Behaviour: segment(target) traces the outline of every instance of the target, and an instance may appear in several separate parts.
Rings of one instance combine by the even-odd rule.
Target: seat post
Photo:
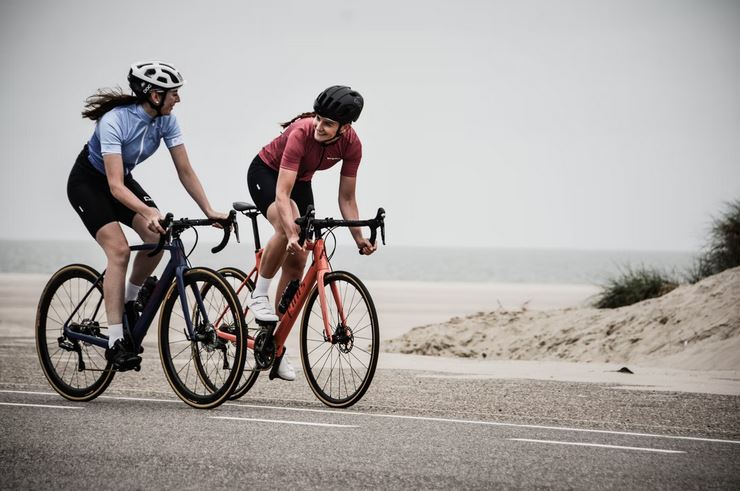
[[[255,245],[255,251],[259,251],[261,248],[259,232],[257,221],[257,214],[249,214],[249,218],[251,219]]]

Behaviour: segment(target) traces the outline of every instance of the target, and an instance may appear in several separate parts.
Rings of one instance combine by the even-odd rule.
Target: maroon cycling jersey
[[[362,148],[360,140],[352,127],[348,128],[336,142],[325,145],[316,141],[313,136],[314,130],[313,118],[309,117],[297,120],[285,129],[283,133],[263,148],[259,153],[260,159],[273,169],[278,171],[282,168],[298,172],[297,179],[301,181],[310,181],[315,171],[327,169],[342,161],[341,176],[356,177],[362,154]]]

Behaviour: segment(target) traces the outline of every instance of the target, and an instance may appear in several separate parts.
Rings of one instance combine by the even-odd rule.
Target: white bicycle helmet
[[[141,98],[145,98],[152,89],[168,90],[177,88],[183,85],[185,81],[183,77],[175,67],[168,63],[156,61],[146,61],[132,64],[129,71],[128,78],[129,84],[134,93]]]

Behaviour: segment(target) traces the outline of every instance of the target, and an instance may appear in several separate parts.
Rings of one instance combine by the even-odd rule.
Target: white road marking
[[[520,438],[509,438],[508,440],[515,441],[537,443],[565,445],[578,446],[595,447],[615,449],[630,450],[662,453],[677,454],[683,454],[687,452],[682,451],[638,447],[622,446],[602,444],[557,441],[547,440],[524,439]]]
[[[101,399],[122,400],[145,402],[150,402],[173,403],[179,403],[184,402],[178,398],[179,399],[164,399],[142,398],[122,396],[100,396]]]
[[[30,391],[7,390],[4,390],[0,389],[0,393],[20,394],[33,395],[57,395],[57,393],[46,392]]]
[[[683,436],[617,431],[565,427],[497,422],[490,421],[470,420],[416,416],[384,414],[367,413],[352,411],[343,411],[320,409],[298,408],[242,404],[236,403],[225,403],[224,406],[230,406],[293,411],[314,412],[334,414],[366,416],[370,417],[417,420],[421,421],[442,422],[462,424],[475,424],[479,425],[524,428],[552,430],[631,436],[672,439],[719,443],[740,444],[740,441]]]
[[[324,423],[304,422],[300,421],[278,420],[251,418],[216,416],[211,416],[210,419],[216,419],[233,420],[244,421],[259,422],[274,423],[298,425],[343,428],[357,428],[359,426]]]
[[[101,399],[122,400],[126,400],[146,402],[178,403],[183,401],[179,399],[162,399],[144,398],[121,396],[110,396],[102,395],[98,397]],[[3,390],[0,389],[0,393],[22,394],[29,395],[57,395],[57,393],[46,392],[30,391],[25,391]]]
[[[36,407],[46,408],[65,409],[83,409],[83,407],[75,406],[48,405],[41,404],[19,403],[0,402],[0,405],[13,406]]]
[[[260,405],[236,403],[224,403],[223,407],[237,407],[319,413],[342,415],[352,415],[382,418],[405,419],[421,421],[442,422],[460,424],[471,424],[489,426],[511,427],[565,431],[630,436],[695,441],[715,443],[740,444],[740,441],[675,435],[667,435],[631,432],[564,427],[524,424],[507,423],[501,422],[430,417],[402,415],[369,413],[353,411],[343,411],[327,409],[298,408],[290,407]],[[165,399],[140,398],[117,396],[100,396],[104,398],[119,400],[130,400],[150,402],[181,403],[180,399]],[[6,390],[0,390],[0,393],[6,393],[40,395],[57,395],[56,393]]]

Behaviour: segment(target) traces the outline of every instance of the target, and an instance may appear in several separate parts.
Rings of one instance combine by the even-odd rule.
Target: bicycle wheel
[[[309,384],[315,395],[326,405],[339,408],[349,407],[359,401],[370,385],[377,365],[379,345],[379,331],[377,315],[372,299],[366,288],[358,278],[349,272],[338,271],[325,274],[324,280],[327,302],[328,319],[332,332],[331,340],[326,339],[318,288],[314,287],[309,296],[302,320],[300,336],[303,369]]]
[[[236,292],[243,310],[248,339],[253,339],[259,328],[251,311],[246,309],[246,298],[254,289],[254,284],[251,279],[247,280],[246,284],[242,285],[247,276],[242,270],[232,267],[226,267],[218,270],[218,271]],[[247,352],[244,370],[240,379],[229,400],[237,400],[247,393],[252,387],[256,381],[260,372],[256,369],[253,351],[247,348]]]
[[[239,379],[244,366],[246,350],[246,335],[240,305],[233,290],[216,271],[206,268],[191,268],[183,274],[185,292],[180,292],[175,281],[165,296],[159,323],[159,338],[160,354],[164,372],[175,393],[185,402],[195,408],[208,409],[216,407],[227,400]],[[179,298],[182,293],[185,297],[195,336],[190,334]],[[235,336],[235,341],[225,341],[218,337],[215,323]],[[202,308],[196,297],[202,297]]]
[[[91,267],[79,264],[73,264],[64,267],[55,273],[44,288],[38,305],[35,329],[37,354],[45,376],[54,390],[67,399],[74,401],[89,401],[103,393],[114,377],[114,372],[105,358],[105,348],[89,343],[68,339],[64,333],[64,324],[69,320],[68,327],[78,332],[94,336],[102,336],[107,330],[107,323],[103,301],[102,282],[96,284],[99,274]],[[90,295],[83,299],[92,288]],[[78,305],[79,309],[72,315]]]

